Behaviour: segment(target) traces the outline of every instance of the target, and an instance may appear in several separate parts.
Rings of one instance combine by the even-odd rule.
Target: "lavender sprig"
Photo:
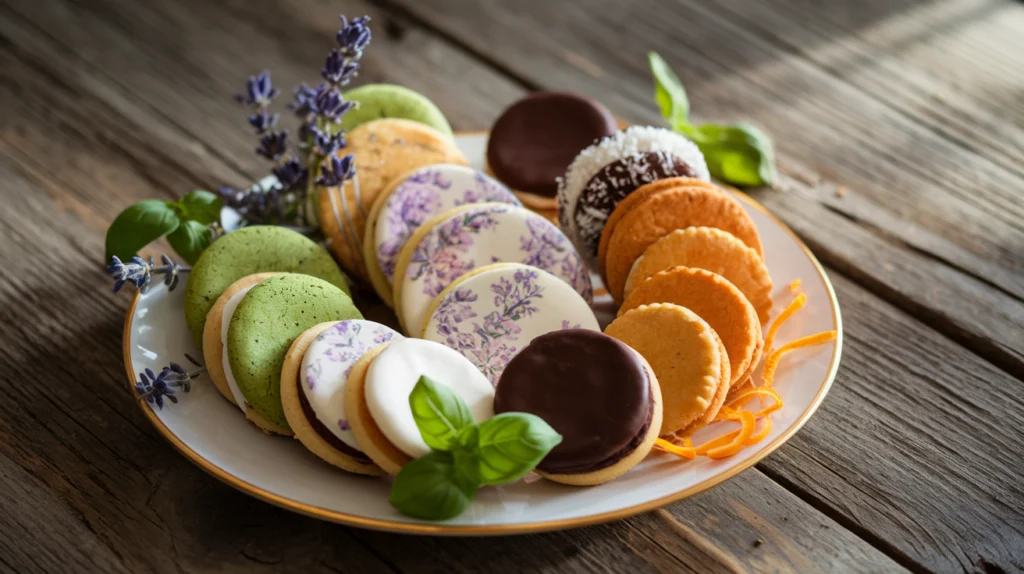
[[[186,353],[186,359],[199,369],[190,373],[178,363],[171,362],[156,375],[149,367],[139,373],[139,378],[134,387],[139,400],[143,400],[160,409],[164,407],[164,398],[176,404],[178,400],[175,389],[179,389],[186,394],[191,391],[191,381],[201,375],[205,368],[195,359]]]
[[[165,254],[160,256],[162,265],[156,266],[152,257],[147,261],[138,256],[133,256],[129,262],[122,262],[117,256],[113,256],[111,262],[106,269],[107,273],[111,275],[114,280],[113,292],[117,293],[126,283],[132,283],[142,293],[146,293],[151,286],[153,276],[163,276],[163,282],[171,291],[179,284],[179,274],[192,270],[191,268],[182,266],[176,263]]]

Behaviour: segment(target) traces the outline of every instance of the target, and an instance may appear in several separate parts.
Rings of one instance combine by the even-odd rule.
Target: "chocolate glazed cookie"
[[[553,92],[537,92],[518,101],[504,111],[492,128],[487,150],[487,164],[496,177],[515,191],[551,198],[555,196],[557,188],[556,178],[561,177],[578,152],[596,141],[617,131],[616,121],[608,109],[598,102],[571,93]]]
[[[590,485],[603,483],[622,475],[642,460],[653,446],[661,425],[662,411],[660,387],[646,361],[630,347],[599,332],[580,329],[569,329],[538,336],[508,364],[497,386],[494,405],[495,412],[527,412],[541,417],[564,438],[537,467],[537,471],[549,480],[574,485]]]

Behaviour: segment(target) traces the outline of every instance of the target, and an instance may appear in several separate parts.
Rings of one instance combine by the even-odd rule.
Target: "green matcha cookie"
[[[308,275],[294,274],[283,274],[271,277],[257,284],[242,298],[231,319],[227,339],[227,352],[230,367],[239,389],[256,412],[272,422],[288,428],[280,397],[280,377],[286,354],[293,341],[306,330],[320,323],[363,318],[349,296],[332,284]]]
[[[453,132],[445,117],[435,104],[421,94],[402,86],[387,84],[369,84],[344,92],[345,100],[359,102],[358,107],[346,113],[342,121],[342,126],[346,131],[367,122],[384,118],[409,119],[429,126],[451,137]]]
[[[240,278],[259,272],[295,272],[318,277],[338,287],[348,294],[349,290],[346,279],[328,251],[308,238],[294,231],[282,227],[270,226],[251,226],[234,231],[217,240],[204,251],[190,273],[186,285],[184,296],[185,319],[196,346],[202,347],[202,335],[207,314],[223,291]]]

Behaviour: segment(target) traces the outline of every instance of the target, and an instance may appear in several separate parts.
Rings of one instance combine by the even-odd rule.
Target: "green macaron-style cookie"
[[[363,318],[349,296],[332,284],[312,276],[291,273],[272,276],[257,284],[242,298],[234,312],[228,329],[227,350],[229,364],[239,389],[250,404],[260,415],[277,424],[288,427],[280,397],[280,377],[286,354],[293,341],[306,330],[320,323]]]
[[[207,314],[227,287],[242,277],[261,272],[289,272],[300,273],[320,278],[348,293],[348,284],[339,267],[326,249],[299,233],[282,227],[272,226],[250,226],[232,232],[217,240],[204,251],[189,274],[184,293],[184,303],[186,323],[197,346],[202,347],[202,335]]]
[[[344,92],[345,100],[358,102],[358,106],[345,114],[342,120],[342,126],[346,131],[367,122],[384,118],[408,119],[427,125],[449,136],[453,135],[451,127],[443,114],[437,106],[424,96],[403,86],[388,84],[369,84]]]

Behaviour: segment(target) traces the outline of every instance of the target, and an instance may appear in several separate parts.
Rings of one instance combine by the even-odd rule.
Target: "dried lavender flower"
[[[162,266],[156,266],[152,257],[147,261],[138,256],[133,256],[129,262],[122,262],[117,256],[113,256],[111,262],[106,269],[107,273],[111,275],[114,280],[113,291],[117,292],[127,283],[132,283],[142,293],[148,292],[153,275],[163,276],[163,282],[171,291],[179,284],[179,274],[192,269],[177,264],[171,258],[164,254],[161,258]]]
[[[279,118],[279,114],[271,114],[265,109],[261,109],[254,114],[248,117],[248,122],[255,130],[258,135],[271,130],[276,124]]]
[[[255,107],[265,108],[269,106],[274,97],[279,94],[279,90],[273,87],[269,71],[263,71],[256,75],[249,78],[246,83],[246,89],[244,93],[235,95],[236,100],[245,105]]]
[[[178,401],[175,388],[187,393],[191,391],[191,381],[201,375],[205,369],[193,358],[185,353],[186,358],[199,369],[190,373],[178,363],[172,362],[157,374],[148,368],[139,373],[139,380],[135,383],[134,387],[139,400],[143,400],[159,409],[163,408],[165,398],[176,405]]]
[[[321,167],[321,171],[316,181],[317,184],[326,187],[334,187],[339,185],[353,175],[354,171],[354,156],[350,154],[340,159],[335,155],[328,158]]]
[[[371,40],[371,32],[368,24],[371,19],[367,16],[360,17],[353,19],[350,24],[344,15],[340,16],[341,27],[337,35],[337,41],[344,56],[349,59],[356,60],[362,57],[363,52],[369,44]]]
[[[280,160],[288,150],[288,133],[286,129],[281,131],[271,132],[264,133],[260,138],[259,145],[256,149],[256,153],[265,158],[276,162]]]

